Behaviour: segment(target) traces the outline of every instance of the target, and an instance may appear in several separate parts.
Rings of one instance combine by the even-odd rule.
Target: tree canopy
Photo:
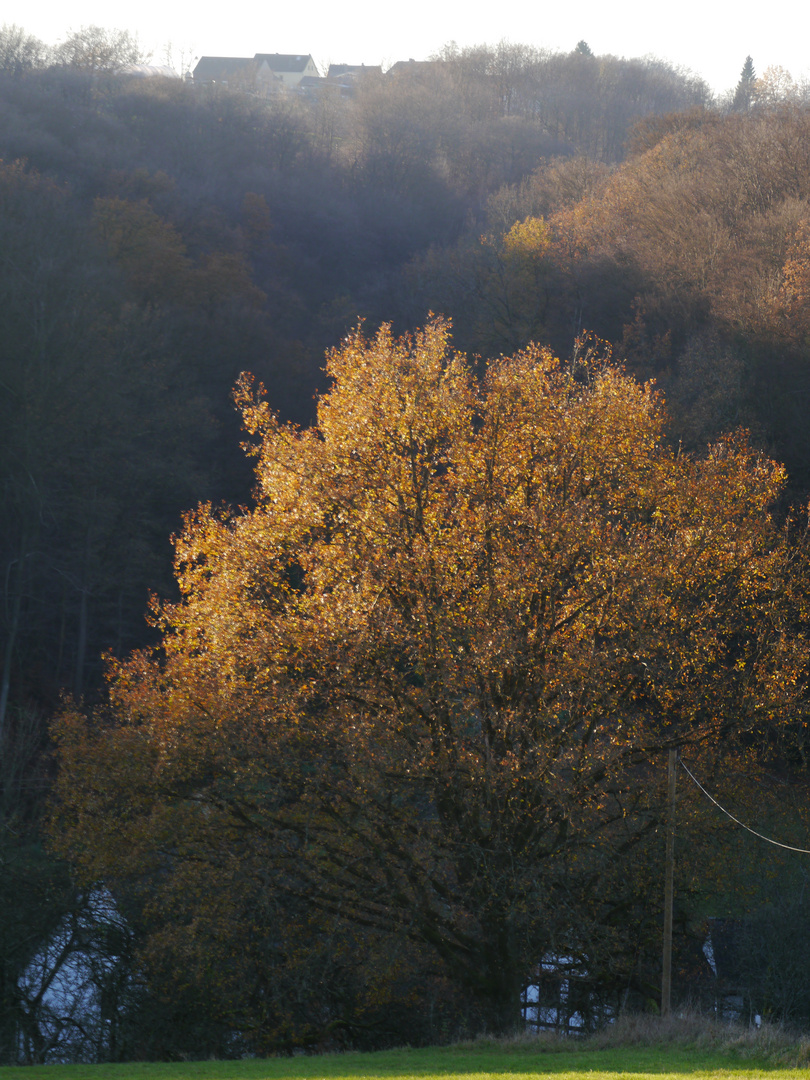
[[[63,690],[94,704],[104,696],[104,648],[123,657],[161,634],[142,619],[148,591],[174,597],[169,536],[198,501],[248,503],[251,479],[228,394],[243,367],[265,384],[269,406],[284,420],[312,423],[324,352],[364,316],[370,328],[390,319],[397,333],[419,325],[430,309],[454,318],[454,345],[483,363],[538,341],[563,356],[584,326],[606,340],[640,380],[655,378],[667,397],[668,437],[699,456],[730,427],[749,426],[752,443],[785,464],[791,480],[779,506],[806,501],[810,487],[810,191],[808,86],[777,67],[744,70],[749,107],[733,110],[733,90],[715,102],[702,80],[655,59],[550,52],[519,44],[446,49],[430,63],[366,72],[349,95],[326,83],[268,96],[131,71],[138,45],[128,34],[85,26],[55,51],[14,25],[0,28],[0,325],[0,498],[3,508],[0,554],[6,600],[0,608],[0,824],[5,901],[0,927],[0,1060],[236,1052],[233,1032],[263,1031],[263,1046],[301,1045],[341,1017],[353,1046],[447,1038],[464,1030],[458,1006],[464,994],[485,1014],[483,985],[454,993],[467,977],[460,951],[442,953],[388,913],[375,930],[345,918],[349,900],[316,909],[299,878],[278,870],[280,845],[249,830],[227,833],[227,844],[190,849],[189,814],[160,846],[144,821],[139,900],[118,876],[114,893],[141,948],[134,982],[150,987],[137,1005],[119,998],[115,1024],[83,1018],[83,1033],[50,1039],[47,1002],[24,973],[32,957],[52,955],[48,937],[61,918],[83,928],[57,966],[85,950],[85,921],[96,908],[92,880],[77,891],[41,843],[41,811],[53,778],[46,724]],[[638,784],[651,798],[648,817],[623,819],[635,846],[623,848],[611,885],[594,846],[590,895],[576,884],[558,905],[560,926],[577,926],[584,969],[607,985],[654,984],[657,889],[648,888],[656,857],[655,765],[638,764]],[[702,942],[701,911],[748,917],[764,879],[759,860],[741,889],[728,873],[751,857],[713,832],[690,870],[696,891],[676,916],[676,942]],[[769,833],[768,812],[784,819],[788,775],[795,809],[810,803],[800,788],[805,758],[774,759],[773,742],[758,757],[763,783],[753,787],[749,758],[724,761],[725,740],[713,762],[702,760],[699,774],[758,793],[752,823]],[[562,857],[545,861],[544,882],[565,881]],[[779,889],[801,897],[801,878],[777,870]],[[290,583],[303,584],[301,566],[291,555]],[[472,380],[474,399],[489,400],[485,384]],[[588,909],[585,898],[602,894],[611,903]],[[122,732],[96,747],[121,748]],[[793,841],[805,845],[799,812]],[[632,950],[647,954],[645,978]],[[214,1023],[213,1004],[231,1018]],[[45,887],[46,906],[29,901]]]
[[[279,422],[245,376],[237,393],[256,458],[256,506],[228,513],[206,506],[189,516],[175,546],[180,602],[154,607],[162,646],[111,667],[111,711],[103,723],[68,711],[59,725],[62,765],[57,837],[89,878],[130,884],[153,910],[176,909],[182,898],[230,894],[249,880],[257,896],[274,897],[421,949],[469,996],[480,1022],[501,1030],[515,1024],[526,973],[548,955],[586,963],[592,988],[628,985],[639,927],[626,917],[644,875],[629,872],[656,834],[659,788],[650,767],[667,747],[714,745],[788,722],[803,688],[808,642],[795,630],[805,605],[794,571],[803,551],[771,517],[785,473],[738,437],[723,440],[700,459],[673,451],[663,439],[663,405],[656,395],[586,348],[572,368],[536,346],[492,364],[480,379],[450,347],[448,323],[436,318],[414,336],[397,339],[385,327],[369,340],[358,330],[327,357],[331,388],[319,401],[317,426],[303,431]],[[163,946],[189,944],[198,923],[176,918]],[[253,916],[225,967],[248,954],[261,934]],[[289,970],[290,953],[273,962]]]
[[[140,49],[136,38],[129,31],[88,25],[70,33],[53,51],[53,59],[58,64],[69,66],[96,74],[112,74],[120,72],[130,65],[146,62],[147,57]]]

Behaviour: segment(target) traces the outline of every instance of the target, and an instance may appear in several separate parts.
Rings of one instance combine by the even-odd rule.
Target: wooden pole
[[[663,1018],[669,1015],[671,1006],[672,938],[673,918],[674,869],[675,812],[676,808],[676,771],[677,751],[671,748],[668,753],[668,818],[666,848],[664,915],[662,992],[661,999],[661,1014]]]

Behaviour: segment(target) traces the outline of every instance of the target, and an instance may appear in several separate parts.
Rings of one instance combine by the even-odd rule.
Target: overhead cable
[[[686,773],[704,796],[726,816],[736,824],[758,838],[768,843],[783,849],[804,854],[810,854],[810,850],[782,843],[758,832],[742,822],[723,807],[703,786],[679,757],[678,761]]]

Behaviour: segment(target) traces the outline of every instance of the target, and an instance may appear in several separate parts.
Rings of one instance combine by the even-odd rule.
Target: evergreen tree
[[[745,60],[735,92],[732,104],[732,112],[748,111],[752,103],[756,75],[752,58],[749,54]]]

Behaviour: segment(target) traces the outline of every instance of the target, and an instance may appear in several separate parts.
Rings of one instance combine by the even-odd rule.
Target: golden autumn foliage
[[[807,305],[810,298],[810,219],[804,217],[800,221],[789,246],[782,272],[782,279],[779,298],[782,302],[784,312],[790,324],[803,334],[807,334]]]
[[[586,957],[593,986],[627,985],[642,925],[627,918],[648,886],[641,868],[658,820],[657,761],[668,746],[706,747],[790,722],[803,689],[809,648],[796,627],[805,605],[795,570],[804,553],[770,517],[786,478],[782,469],[733,436],[699,459],[676,453],[663,440],[663,406],[654,392],[605,362],[572,371],[536,346],[492,364],[480,381],[450,348],[448,323],[435,319],[411,338],[354,333],[327,357],[331,389],[319,401],[317,426],[303,431],[279,423],[246,376],[237,394],[256,459],[256,505],[228,513],[201,506],[175,541],[180,602],[155,607],[162,647],[110,667],[110,715],[89,720],[70,712],[60,720],[61,770],[55,834],[86,876],[138,883],[154,913],[179,904],[185,914],[161,933],[164,948],[193,940],[195,903],[211,925],[219,894],[232,922],[241,895],[287,902],[427,951],[470,997],[491,1029],[514,1024],[522,979],[545,954]],[[255,924],[232,954],[241,965],[262,934]]]
[[[614,276],[631,273],[627,284],[637,308],[646,311],[649,319],[681,336],[712,325],[725,334],[791,343],[791,322],[800,316],[794,308],[788,321],[781,319],[780,284],[785,258],[796,258],[794,238],[808,212],[808,117],[805,109],[784,106],[778,110],[723,117],[704,109],[641,122],[634,136],[631,156],[591,195],[548,217],[552,233],[568,243],[574,260],[606,258]],[[586,311],[598,302],[605,285],[601,280],[592,297],[584,296]]]

